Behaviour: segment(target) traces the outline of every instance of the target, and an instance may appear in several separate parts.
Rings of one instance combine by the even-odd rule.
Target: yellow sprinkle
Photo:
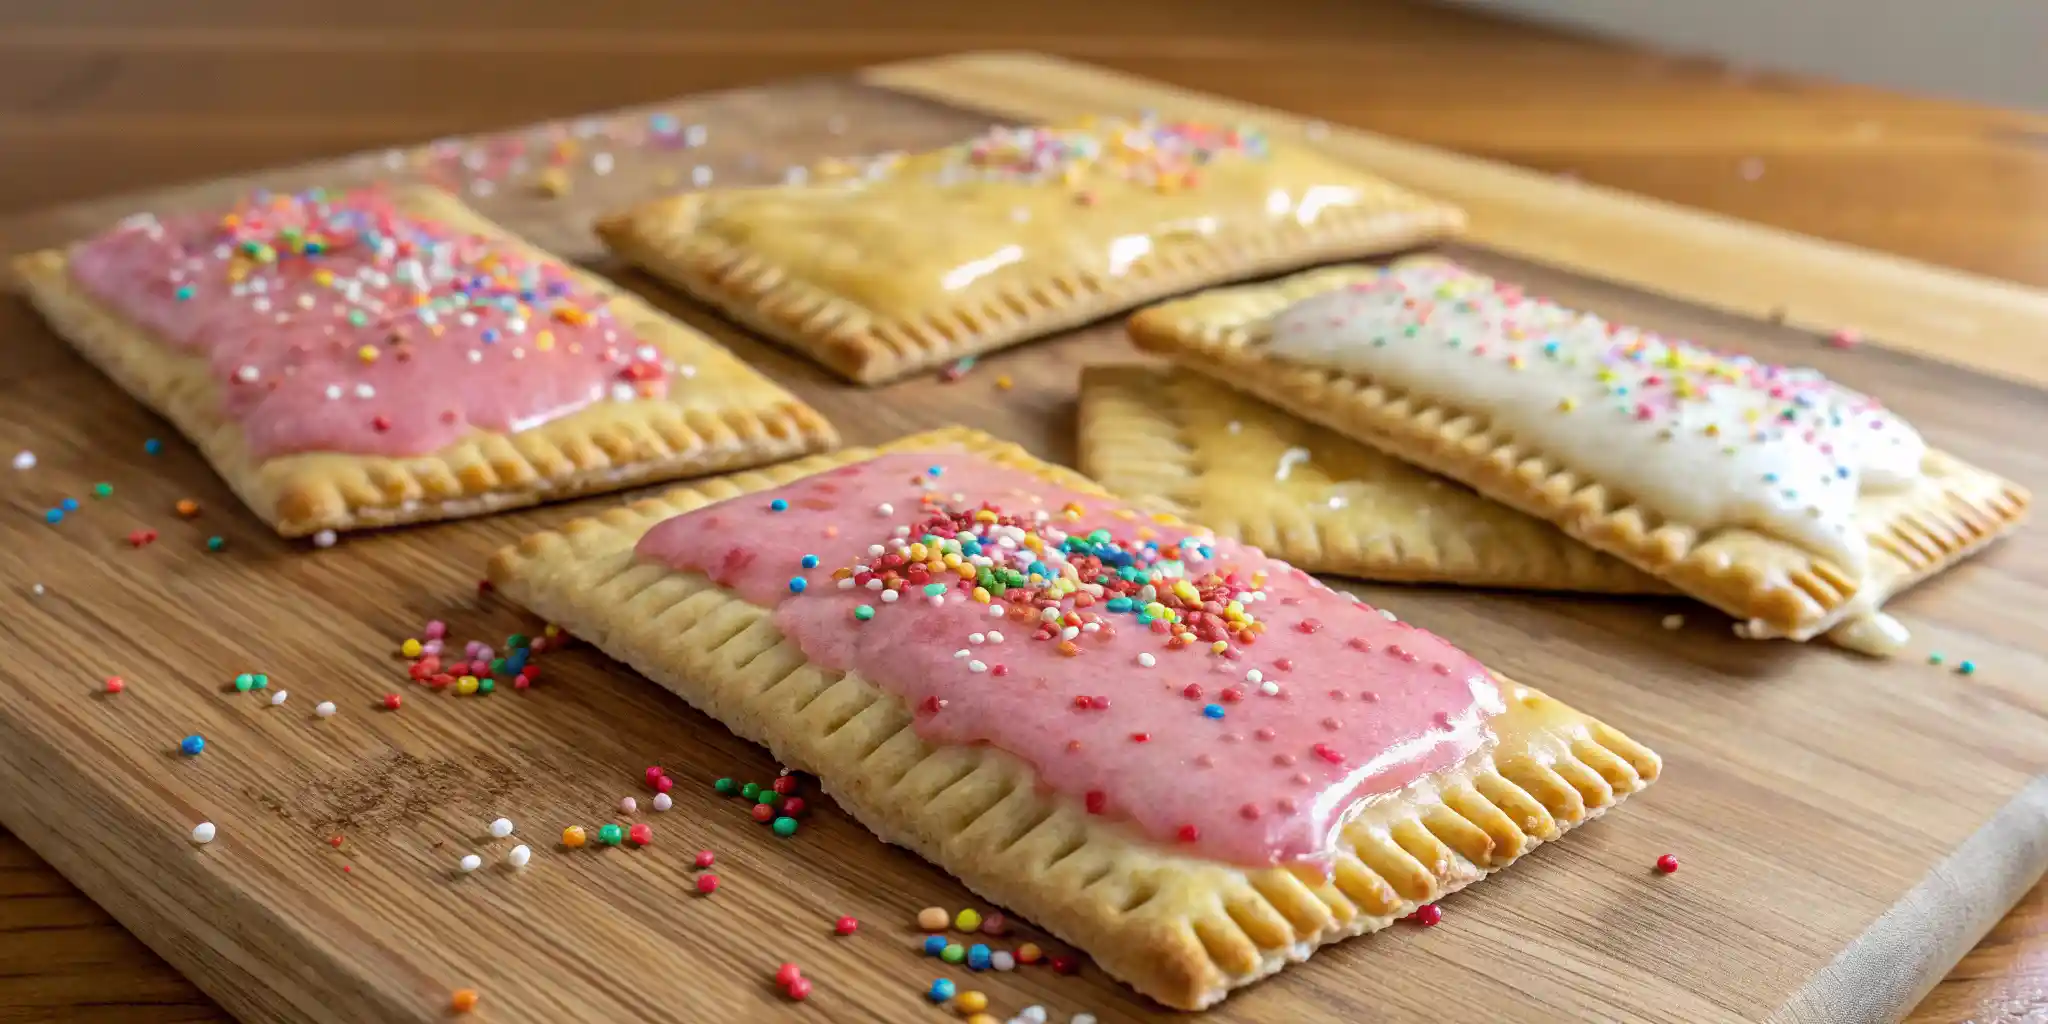
[[[1034,552],[1043,552],[1043,542],[1037,535],[1033,534],[1025,537],[1023,544],[1025,548]]]
[[[978,911],[971,908],[964,908],[957,913],[954,923],[956,930],[964,932],[972,932],[978,929],[982,919]]]
[[[922,542],[914,542],[907,548],[906,557],[911,560],[923,562],[927,556],[927,550]]]
[[[565,847],[572,848],[579,848],[585,845],[586,835],[583,827],[571,825],[565,828],[562,834],[562,842]]]
[[[479,689],[479,682],[476,676],[464,675],[457,680],[456,687],[458,694],[467,695],[473,694]]]
[[[976,586],[972,593],[973,600],[981,604],[987,604],[990,600],[990,594],[984,587]]]
[[[1127,509],[1117,509],[1112,512],[1113,517],[1125,520],[1132,520],[1136,518],[1138,514],[1133,510]]]
[[[1193,602],[1199,601],[1199,592],[1185,579],[1175,580],[1173,587],[1174,594],[1186,601]]]
[[[986,1013],[976,1013],[966,1018],[965,1024],[1002,1024],[997,1018]]]
[[[974,514],[974,518],[976,522],[989,523],[994,522],[999,518],[997,513],[990,509],[981,509]]]
[[[1211,646],[1212,653],[1221,654],[1228,650],[1228,645],[1227,641],[1217,640]]]
[[[553,349],[555,340],[553,334],[549,331],[544,330],[537,333],[535,340],[535,348],[540,351],[549,351]]]
[[[1560,400],[1557,407],[1561,411],[1568,412],[1574,410],[1577,404],[1575,399],[1567,397]]]
[[[422,652],[422,643],[416,639],[408,638],[401,644],[401,653],[406,657],[411,658],[418,657]]]
[[[1720,430],[1719,425],[1710,423],[1703,428],[1704,435],[1711,437],[1719,436]]]
[[[953,1001],[955,1009],[964,1014],[974,1014],[986,1009],[989,1000],[983,993],[973,990],[969,990],[958,993]]]
[[[1244,616],[1244,609],[1242,603],[1233,599],[1225,605],[1225,616],[1236,619]]]
[[[997,389],[1006,391],[1011,389],[1014,385],[1012,379],[1007,375],[999,375],[994,382]]]
[[[1164,617],[1166,613],[1166,609],[1164,605],[1155,601],[1146,605],[1144,609],[1145,613],[1154,618],[1159,618]]]
[[[960,554],[949,552],[943,556],[942,565],[947,569],[956,569],[960,567],[962,563]]]
[[[559,626],[554,624],[549,624],[544,627],[544,635],[551,639],[557,637],[561,634],[561,630]]]
[[[317,270],[313,275],[313,279],[315,283],[323,287],[328,287],[332,285],[334,280],[334,276],[332,272],[325,269]]]
[[[956,570],[957,575],[964,580],[973,580],[977,578],[978,574],[974,566],[963,562]]]

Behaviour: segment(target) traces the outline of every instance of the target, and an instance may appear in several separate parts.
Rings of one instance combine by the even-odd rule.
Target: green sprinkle
[[[965,958],[964,948],[959,943],[948,943],[940,953],[940,958],[947,963],[957,964],[962,962]]]
[[[943,596],[946,590],[945,584],[931,583],[924,586],[924,593],[928,596]]]
[[[624,837],[624,829],[616,823],[603,825],[599,831],[599,840],[606,845],[617,846],[622,842]]]
[[[786,837],[794,835],[798,827],[797,821],[789,817],[777,817],[771,826],[774,833],[779,836]]]
[[[479,680],[478,687],[478,692],[486,694],[493,692],[495,688],[495,679],[486,677]]]
[[[762,787],[758,792],[755,798],[757,803],[768,805],[773,805],[781,799],[780,794],[776,793],[772,787]]]
[[[875,614],[875,610],[871,605],[863,604],[856,607],[854,614],[856,619],[860,621],[867,621],[873,619]]]
[[[268,687],[269,683],[267,675],[260,673],[252,674],[252,685],[257,689],[264,689]]]
[[[366,325],[368,321],[367,315],[360,309],[350,310],[348,316],[348,320],[352,326],[361,327]]]
[[[740,790],[742,797],[748,800],[756,800],[761,792],[761,788],[758,783],[748,782]]]
[[[247,673],[243,673],[236,676],[233,682],[234,688],[240,692],[246,692],[253,688],[254,682],[253,676]]]
[[[1928,656],[1928,663],[1931,665],[1939,665],[1944,664],[1945,656],[1939,652],[1931,652]]]
[[[216,535],[208,538],[206,542],[206,547],[209,551],[213,551],[217,552],[223,550],[225,546],[225,540],[221,537]]]
[[[1957,671],[1961,674],[1966,676],[1975,674],[1976,666],[1973,660],[1966,660],[1960,662],[1957,667]]]
[[[712,786],[716,792],[722,795],[731,795],[738,787],[737,783],[730,777],[717,779]]]
[[[502,673],[504,667],[505,659],[501,658],[494,658],[489,663],[489,674],[494,675]]]
[[[95,485],[93,489],[93,494],[98,498],[105,498],[110,496],[113,492],[112,484],[103,482]]]
[[[523,634],[516,633],[509,636],[506,641],[506,646],[510,648],[521,648],[530,646],[530,641],[528,637]]]

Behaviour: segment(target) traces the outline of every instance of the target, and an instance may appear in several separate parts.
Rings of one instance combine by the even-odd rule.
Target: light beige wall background
[[[1553,21],[1683,52],[1711,55],[1761,67],[1795,71],[1909,91],[1940,94],[2008,106],[2048,109],[2048,0],[1451,0],[1505,14]]]

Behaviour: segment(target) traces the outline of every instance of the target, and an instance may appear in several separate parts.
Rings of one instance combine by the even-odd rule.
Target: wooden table
[[[339,18],[332,4],[219,0],[202,12],[113,0],[41,4],[0,2],[0,153],[0,210],[613,106],[739,83],[970,48],[1009,47],[1052,51],[1327,119],[1555,171],[1773,225],[2036,285],[2048,285],[2048,212],[2028,207],[2048,181],[2048,119],[1739,72],[1699,62],[1648,56],[1442,11],[1346,0],[1241,5],[1208,0],[1112,5],[1060,0],[978,13],[974,30],[943,29],[938,4],[901,2],[875,11],[806,0],[730,6],[556,5],[514,0],[358,0]],[[0,832],[0,1020],[220,1020],[220,1012],[11,837]],[[2038,890],[1926,1000],[1915,1020],[2020,1020],[2048,1010],[2048,888]]]

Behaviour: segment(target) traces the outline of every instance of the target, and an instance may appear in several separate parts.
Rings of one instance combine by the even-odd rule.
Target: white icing
[[[1925,445],[1910,426],[1869,399],[1808,370],[1775,367],[1744,356],[1726,355],[1534,299],[1455,265],[1430,263],[1405,266],[1362,284],[1309,298],[1284,311],[1275,321],[1268,351],[1276,357],[1367,376],[1382,385],[1485,413],[1496,429],[1572,468],[1581,478],[1606,481],[1650,509],[1704,529],[1742,525],[1805,546],[1860,576],[1867,566],[1867,545],[1853,518],[1859,492],[1905,489],[1919,477]]]
[[[1899,621],[1882,611],[1874,611],[1867,614],[1849,618],[1834,627],[1826,634],[1832,642],[1846,649],[1877,657],[1890,657],[1899,653],[1910,639],[1910,633]]]

